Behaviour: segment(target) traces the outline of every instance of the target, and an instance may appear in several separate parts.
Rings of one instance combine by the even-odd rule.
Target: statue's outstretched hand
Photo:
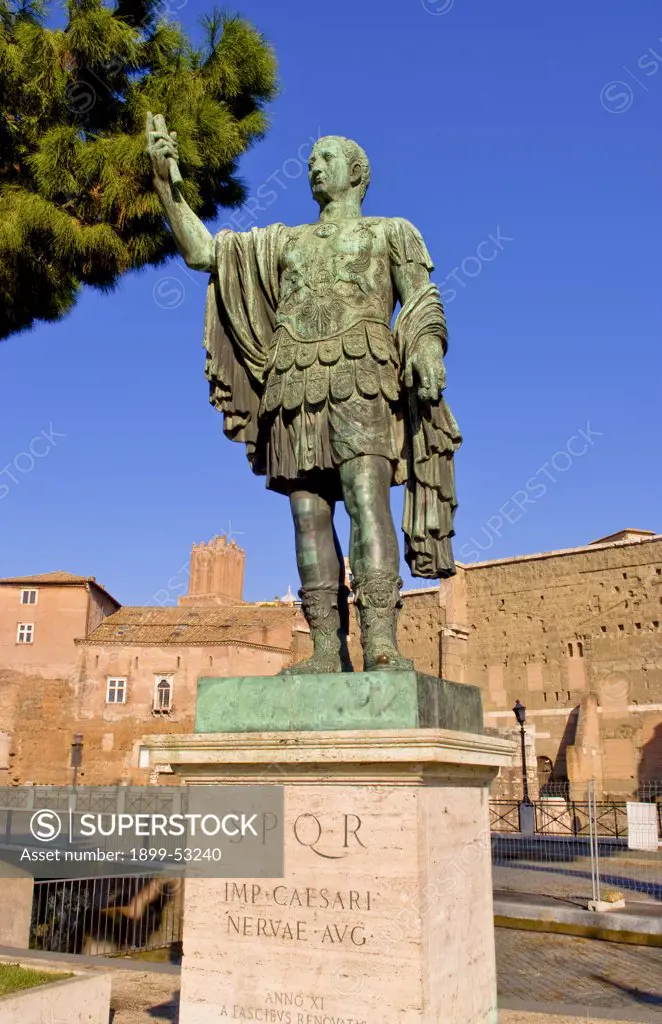
[[[150,157],[155,177],[164,183],[180,181],[181,177],[177,163],[178,159],[177,132],[168,132],[163,115],[148,112],[146,119],[147,152]]]
[[[428,336],[423,338],[417,343],[415,351],[407,361],[404,373],[404,382],[406,387],[413,388],[417,383],[417,394],[422,401],[437,402],[446,386],[446,373],[443,361],[443,348],[441,340],[435,336]]]

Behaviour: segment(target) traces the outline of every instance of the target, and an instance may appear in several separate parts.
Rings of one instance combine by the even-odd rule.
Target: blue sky
[[[365,213],[406,217],[421,229],[436,266],[433,278],[445,294],[450,335],[447,397],[466,438],[456,461],[458,496],[456,555],[463,562],[578,545],[625,527],[662,530],[660,458],[660,313],[662,14],[654,0],[595,0],[533,4],[528,0],[335,0],[334,5],[246,0],[237,10],[256,24],[277,50],[281,83],[268,137],[243,158],[242,171],[252,196],[263,196],[263,211],[243,212],[237,226],[308,222],[317,214],[302,171],[311,138],[334,132],[358,139],[372,160],[372,178]],[[87,291],[66,320],[11,339],[0,348],[0,574],[4,576],[59,569],[95,576],[124,604],[174,601],[184,587],[190,546],[230,527],[247,552],[245,597],[266,600],[297,584],[288,502],[251,475],[242,447],[223,438],[220,415],[208,405],[201,334],[206,280],[177,262],[126,277],[112,296]],[[207,5],[200,0],[171,0],[178,17],[193,34]],[[401,514],[401,492],[393,492],[396,520]],[[343,512],[338,519],[345,544],[348,524]]]

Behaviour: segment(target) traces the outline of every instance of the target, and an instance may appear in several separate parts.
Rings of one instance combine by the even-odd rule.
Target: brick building
[[[74,638],[92,632],[107,616],[120,609],[120,604],[92,577],[76,576],[66,572],[57,571],[38,575],[0,580],[0,636],[1,666],[3,670],[29,672],[45,676],[68,673],[75,658]]]
[[[404,592],[399,628],[401,647],[420,671],[482,686],[487,726],[511,734],[515,723],[511,708],[517,698],[526,705],[532,791],[537,791],[537,767],[544,780],[568,781],[580,797],[586,778],[596,777],[607,794],[634,793],[642,782],[662,778],[662,535],[630,529],[579,548],[457,566],[457,576],[437,586]],[[309,639],[299,609],[291,600],[248,605],[242,599],[244,552],[221,537],[193,548],[188,594],[180,598],[178,607],[122,608],[94,579],[61,573],[0,581],[0,782],[70,782],[69,753],[74,733],[81,733],[84,745],[82,783],[146,782],[146,775],[138,765],[140,737],[151,732],[191,730],[197,678],[204,675],[272,674],[308,653]],[[501,780],[502,791],[519,795],[521,785],[517,768]],[[362,667],[356,619],[349,642],[355,667]]]
[[[204,675],[274,675],[291,659],[298,627],[296,608],[290,605],[259,607],[241,601],[245,552],[223,538],[214,538],[210,543],[193,547],[188,595],[180,599],[180,607],[122,607],[94,579],[60,572],[0,581],[0,784],[47,783],[61,785],[71,782],[70,755],[74,734],[83,737],[83,765],[77,779],[85,784],[147,783],[147,774],[137,766],[140,737],[151,732],[192,731],[197,678]]]

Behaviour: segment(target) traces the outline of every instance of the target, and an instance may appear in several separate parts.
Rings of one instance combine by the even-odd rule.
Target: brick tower
[[[227,536],[217,536],[206,543],[194,544],[191,553],[189,587],[188,594],[179,598],[179,605],[204,605],[209,606],[242,603],[245,550],[238,547],[235,540],[227,541]]]

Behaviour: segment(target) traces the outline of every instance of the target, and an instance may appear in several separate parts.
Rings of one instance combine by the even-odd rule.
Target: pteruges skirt
[[[276,330],[267,368],[266,384],[260,408],[261,426],[267,436],[267,487],[285,494],[319,481],[320,476],[337,478],[335,471],[342,463],[359,455],[376,455],[386,457],[395,467],[403,460],[404,434],[402,416],[398,408],[399,388],[399,360],[388,325],[366,320],[335,337],[314,342],[295,340],[282,326]],[[336,498],[340,498],[339,481],[332,489]]]

